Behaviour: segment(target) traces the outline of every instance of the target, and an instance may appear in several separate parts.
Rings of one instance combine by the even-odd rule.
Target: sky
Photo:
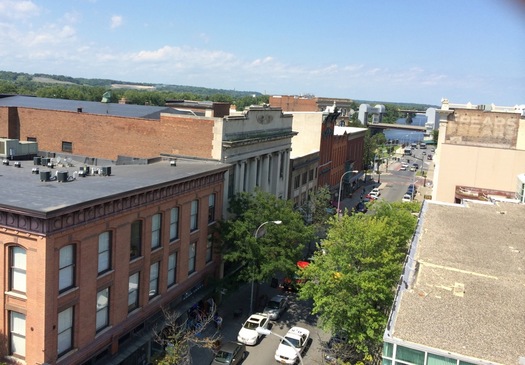
[[[33,74],[40,73],[77,77],[110,79],[131,82],[193,86],[258,92],[270,95],[314,95],[320,97],[440,105],[443,97],[453,103],[494,104],[502,106],[525,104],[525,0],[400,0],[253,1],[247,0],[200,0],[191,1],[169,0],[146,1],[100,0],[0,0],[0,70]]]

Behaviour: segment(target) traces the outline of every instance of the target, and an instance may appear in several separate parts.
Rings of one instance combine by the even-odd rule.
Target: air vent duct
[[[33,159],[34,165],[41,165],[41,157],[34,157]]]

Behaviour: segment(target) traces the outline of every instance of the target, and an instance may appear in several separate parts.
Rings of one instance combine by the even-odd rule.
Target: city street
[[[290,307],[279,320],[272,322],[271,329],[272,333],[284,336],[289,329],[294,326],[304,327],[309,330],[312,343],[303,357],[303,365],[313,365],[322,364],[322,342],[329,340],[329,335],[317,327],[317,317],[311,315],[311,302],[299,301],[294,293],[288,293],[276,288],[272,288],[267,284],[260,284],[260,296],[265,295],[269,298],[277,294],[283,294],[289,297]],[[238,333],[249,314],[250,285],[246,284],[236,292],[228,295],[218,309],[220,314],[223,318],[223,326],[221,332],[224,341],[236,341]],[[245,365],[260,365],[275,364],[274,355],[281,339],[273,334],[265,336],[256,346],[246,346],[247,356],[243,363]],[[193,348],[192,353],[193,365],[209,365],[213,357],[212,350]],[[236,316],[237,310],[242,310],[242,315]],[[258,312],[263,309],[262,305],[257,307]]]

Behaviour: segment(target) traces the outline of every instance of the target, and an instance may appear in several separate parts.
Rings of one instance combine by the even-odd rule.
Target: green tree
[[[434,142],[437,144],[439,136],[439,129],[434,129],[432,132],[432,137]]]
[[[380,202],[371,204],[372,214],[346,216],[331,219],[327,237],[322,243],[322,249],[315,253],[312,263],[301,272],[306,282],[300,289],[299,295],[303,299],[313,299],[313,314],[319,314],[321,326],[332,333],[342,331],[348,334],[348,343],[357,355],[356,360],[362,361],[376,352],[381,343],[389,312],[394,296],[396,285],[401,272],[409,241],[413,234],[418,219],[413,213],[419,210],[419,204],[391,203]]]
[[[301,215],[298,211],[294,211],[291,202],[279,199],[271,194],[258,190],[252,194],[243,192],[233,197],[231,201],[229,210],[232,215],[231,219],[222,222],[219,227],[224,260],[242,266],[237,275],[240,280],[260,282],[268,280],[278,273],[291,274],[297,269],[296,262],[300,259],[307,244],[313,240],[313,230],[312,226],[306,226]],[[261,224],[270,221],[282,221],[282,224],[265,224],[263,229],[259,230],[259,237],[255,239],[255,233]]]

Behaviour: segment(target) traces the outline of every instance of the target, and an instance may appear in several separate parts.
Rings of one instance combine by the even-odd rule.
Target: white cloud
[[[122,16],[118,15],[113,15],[111,18],[111,26],[110,24],[111,29],[114,29],[121,26],[123,24],[123,20]]]
[[[39,14],[40,10],[36,4],[31,1],[19,0],[0,0],[0,19],[26,19]]]

